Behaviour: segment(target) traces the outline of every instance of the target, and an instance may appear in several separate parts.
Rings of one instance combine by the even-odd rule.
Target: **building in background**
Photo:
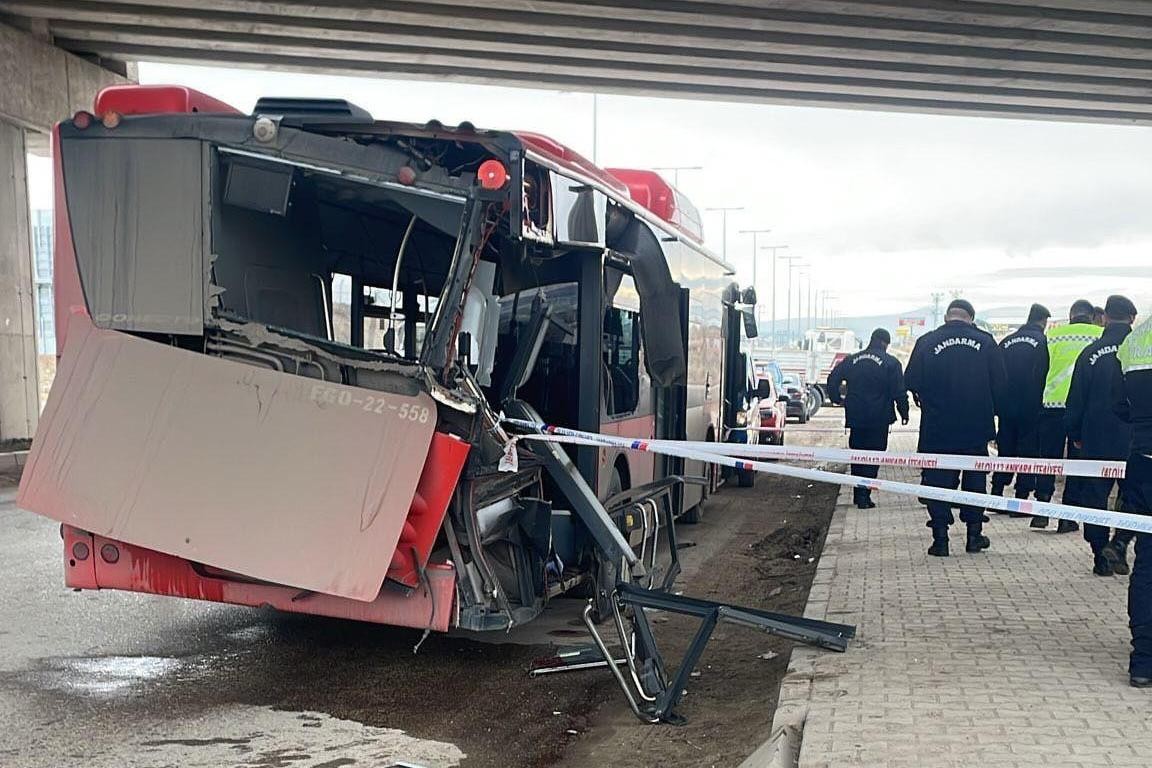
[[[31,213],[34,279],[37,355],[56,356],[56,340],[54,319],[53,266],[53,212],[49,209],[34,209]]]

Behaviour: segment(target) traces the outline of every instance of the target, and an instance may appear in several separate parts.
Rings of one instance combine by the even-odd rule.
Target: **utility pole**
[[[752,266],[752,287],[756,290],[759,304],[758,272],[757,268],[759,252],[758,235],[770,233],[773,230],[765,228],[766,229],[747,229],[738,231],[739,234],[751,234],[753,239]],[[760,313],[757,309],[757,317]]]
[[[745,209],[742,207],[722,207],[706,208],[705,210],[711,212],[720,212],[722,220],[722,249],[721,254],[723,259],[727,261],[726,253],[727,231],[727,213],[732,212],[741,211]]]
[[[699,171],[703,170],[703,166],[668,166],[666,167],[657,167],[652,169],[655,171],[668,171],[673,173],[673,186],[679,189],[679,171]]]
[[[776,277],[776,273],[777,251],[786,249],[790,246],[784,245],[771,245],[769,246],[763,246],[763,250],[768,250],[772,251],[771,264],[771,340],[772,348],[775,349],[777,342],[777,329],[776,320],[777,316],[776,303],[777,286]]]

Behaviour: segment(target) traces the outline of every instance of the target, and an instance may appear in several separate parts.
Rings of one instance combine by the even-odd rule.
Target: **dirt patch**
[[[786,672],[793,643],[744,628],[721,624],[701,660],[679,712],[689,720],[685,726],[644,726],[631,715],[616,689],[591,717],[589,733],[574,741],[557,765],[571,768],[604,765],[651,766],[661,768],[692,768],[739,765],[769,734],[782,678]],[[715,497],[704,523],[727,527],[727,541],[702,563],[683,589],[692,595],[796,615],[803,613],[839,488],[785,478],[761,478],[752,492],[732,488]],[[670,616],[667,622],[656,624],[657,639],[670,662],[682,654],[696,626],[692,620]]]

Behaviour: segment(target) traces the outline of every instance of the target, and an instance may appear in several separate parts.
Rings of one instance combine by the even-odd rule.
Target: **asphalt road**
[[[125,766],[208,768],[242,765],[246,768],[387,766],[400,759],[425,766],[455,765],[463,755],[454,745],[410,738],[402,730],[372,727],[314,712],[285,710],[235,703],[248,675],[265,673],[261,658],[275,653],[294,626],[291,619],[256,610],[114,592],[72,592],[63,587],[58,525],[13,507],[14,490],[4,490],[0,497],[0,765],[12,768],[118,768]]]

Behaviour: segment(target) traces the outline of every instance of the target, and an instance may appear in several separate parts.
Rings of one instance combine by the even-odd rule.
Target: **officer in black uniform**
[[[1146,320],[1122,342],[1117,355],[1124,375],[1117,390],[1115,411],[1122,420],[1132,425],[1132,439],[1123,482],[1121,511],[1152,516],[1152,321]],[[1129,582],[1128,608],[1132,647],[1129,669],[1131,686],[1152,689],[1152,534],[1140,533],[1136,536],[1135,555]]]
[[[1007,387],[1006,398],[1000,413],[996,440],[999,457],[1037,458],[1040,450],[1038,429],[1045,381],[1049,363],[1045,328],[1052,313],[1042,305],[1033,303],[1025,324],[1000,342],[1007,375]],[[1017,499],[1027,499],[1035,490],[1036,478],[1034,474],[1021,473],[1016,476],[1014,494]],[[998,472],[993,475],[991,493],[1000,497],[1013,478],[1012,472]],[[1010,513],[1015,517],[1026,517],[1024,513]]]
[[[975,312],[970,302],[959,298],[949,305],[943,326],[923,336],[917,341],[907,368],[905,382],[923,410],[919,439],[919,451],[980,456],[987,455],[988,442],[995,437],[995,415],[1005,396],[1006,376],[1002,351],[992,336],[974,326]],[[984,493],[986,489],[986,473],[954,470],[925,469],[922,474],[922,485]],[[949,553],[948,529],[954,521],[952,506],[949,502],[926,500],[934,540],[928,554],[945,558]],[[986,520],[981,507],[960,505],[960,518],[967,526],[966,552],[975,553],[988,548],[989,540],[983,534],[982,525]]]
[[[867,348],[842,360],[831,372],[827,384],[831,402],[845,405],[845,425],[850,429],[849,446],[855,450],[887,450],[889,428],[896,420],[897,410],[903,425],[909,422],[909,406],[901,363],[887,352],[891,339],[888,330],[878,328],[872,332]],[[855,487],[854,492],[854,504],[861,509],[875,508],[869,487]],[[856,476],[876,479],[879,469],[878,465],[852,464],[851,473]],[[841,386],[846,384],[847,394],[842,399]]]
[[[1120,419],[1114,408],[1117,382],[1123,375],[1117,356],[1118,348],[1131,332],[1137,312],[1133,302],[1124,296],[1109,296],[1104,309],[1106,322],[1104,334],[1081,352],[1075,364],[1066,407],[1065,424],[1069,439],[1079,452],[1080,458],[1123,461],[1127,459],[1132,437],[1131,426]],[[1129,573],[1126,551],[1133,535],[1131,531],[1117,530],[1114,538],[1109,542],[1109,528],[1086,523],[1082,535],[1090,545],[1094,558],[1093,573],[1100,576]],[[1079,505],[1096,509],[1107,509],[1109,497],[1117,481],[1110,478],[1067,477],[1066,482],[1077,485],[1075,497]]]

